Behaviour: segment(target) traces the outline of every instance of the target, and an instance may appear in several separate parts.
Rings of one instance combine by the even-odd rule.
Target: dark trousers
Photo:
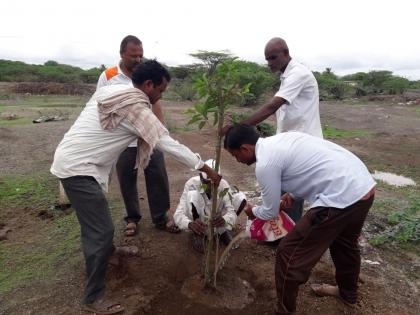
[[[276,284],[278,301],[278,314],[292,314],[295,310],[299,286],[307,281],[311,271],[328,247],[336,270],[336,280],[341,297],[350,303],[355,303],[357,298],[357,285],[360,269],[360,252],[358,246],[358,239],[367,214],[373,202],[373,196],[368,199],[360,201],[344,209],[321,207],[311,209],[304,215],[291,232],[280,242],[277,252],[275,271]]]
[[[144,171],[149,207],[153,223],[157,225],[162,225],[166,223],[167,219],[166,213],[170,206],[170,202],[168,178],[165,165],[164,156],[162,152],[155,149],[152,155],[149,163],[147,167]],[[129,147],[122,152],[117,162],[116,166],[120,187],[127,213],[125,218],[126,222],[133,222],[137,223],[141,218],[139,200],[139,196],[137,186],[137,178],[138,172],[135,168],[137,152],[137,147]]]
[[[76,176],[61,180],[64,189],[75,211],[81,227],[81,236],[82,248],[85,260],[87,281],[83,299],[83,304],[88,304],[92,303],[97,299],[103,296],[105,292],[105,277],[109,258],[113,250],[113,240],[114,228],[106,199],[100,186],[93,177],[85,176]]]

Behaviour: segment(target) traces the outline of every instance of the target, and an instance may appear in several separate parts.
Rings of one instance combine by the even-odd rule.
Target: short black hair
[[[132,81],[135,86],[139,86],[143,84],[146,80],[151,80],[155,86],[162,84],[164,77],[170,83],[171,78],[169,73],[167,69],[155,60],[149,60],[145,62],[138,65],[134,67],[132,75]]]
[[[142,45],[142,42],[137,37],[132,35],[127,35],[129,36],[124,37],[122,41],[121,40],[120,49],[120,53],[122,53],[126,51],[127,46],[130,42],[137,45]]]
[[[260,137],[256,130],[253,126],[242,124],[234,124],[228,131],[225,136],[224,141],[224,149],[231,149],[236,150],[240,148],[244,144],[248,144],[255,145],[259,138]]]

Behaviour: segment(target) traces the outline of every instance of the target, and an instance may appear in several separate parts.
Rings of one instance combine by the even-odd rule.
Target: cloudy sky
[[[420,26],[419,22],[420,2],[416,0],[381,1],[371,0],[318,0],[296,0],[292,1],[276,0],[206,0],[160,0],[138,1],[75,0],[69,1],[51,0],[1,0],[0,5],[0,59],[20,60],[29,63],[43,63],[48,60],[89,68],[104,64],[109,67],[119,61],[119,45],[122,38],[129,34],[136,35],[142,40],[146,57],[155,58],[169,65],[189,64],[195,61],[187,54],[200,50],[220,51],[226,50],[243,59],[264,64],[264,45],[271,37],[283,37],[288,43],[291,55],[313,70],[322,70],[330,66],[336,74],[352,73],[357,71],[388,70],[411,79],[420,79]]]

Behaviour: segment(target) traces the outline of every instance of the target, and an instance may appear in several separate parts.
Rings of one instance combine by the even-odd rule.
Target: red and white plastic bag
[[[294,221],[283,211],[280,211],[277,219],[268,220],[264,220],[257,218],[253,220],[248,220],[246,226],[246,232],[250,238],[257,240],[262,241],[270,242],[275,241],[285,236],[288,232],[292,230],[295,225]]]

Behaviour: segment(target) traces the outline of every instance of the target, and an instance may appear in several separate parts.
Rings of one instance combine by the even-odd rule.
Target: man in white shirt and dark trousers
[[[280,78],[281,84],[279,90],[272,99],[249,118],[241,122],[241,124],[256,125],[275,113],[277,120],[277,133],[289,131],[299,131],[319,138],[323,138],[319,110],[319,94],[317,81],[310,70],[290,56],[287,44],[282,38],[273,38],[265,45],[265,58],[272,72],[280,72]],[[296,201],[291,209],[286,208],[285,212],[296,222],[301,218],[303,209],[303,200],[301,201]],[[229,126],[223,128],[224,133],[228,130]]]
[[[107,201],[103,191],[107,190],[110,171],[123,150],[137,138],[140,153],[136,158],[135,167],[146,168],[155,146],[170,155],[190,169],[198,169],[205,172],[216,183],[220,180],[220,176],[203,162],[199,156],[170,137],[168,132],[151,110],[151,105],[160,99],[170,80],[169,72],[156,61],[149,61],[134,67],[132,78],[134,87],[119,85],[104,87],[95,92],[73,125],[60,142],[55,152],[51,173],[59,178],[74,209],[81,227],[81,238],[86,267],[87,280],[83,300],[83,309],[98,314],[113,314],[125,310],[118,302],[112,302],[105,297],[105,276],[109,259],[114,250],[113,241],[114,228]]]
[[[159,150],[155,149],[148,165],[144,172],[149,207],[153,224],[158,228],[173,233],[177,233],[180,231],[173,221],[166,216],[170,206],[169,186],[163,153]],[[126,223],[125,236],[134,236],[137,232],[137,225],[141,218],[137,180],[138,171],[134,168],[137,152],[137,144],[135,140],[126,150],[121,153],[116,165],[117,174],[127,214],[125,218]],[[122,41],[120,47],[120,52],[121,60],[119,65],[107,69],[100,75],[97,85],[97,90],[104,86],[123,84],[123,85],[132,86],[132,72],[134,67],[143,61],[143,48],[142,43],[136,36],[128,35]],[[158,101],[152,105],[152,111],[164,125],[163,111],[160,102]]]
[[[278,314],[294,314],[296,307],[296,301],[299,286],[307,281],[311,271],[328,247],[335,266],[337,286],[323,285],[314,285],[313,290],[320,295],[331,295],[341,298],[345,303],[354,304],[357,298],[357,285],[360,269],[360,252],[358,246],[358,239],[367,214],[373,202],[376,184],[365,165],[354,154],[331,142],[298,132],[287,132],[261,139],[252,126],[246,125],[237,125],[230,128],[224,139],[224,147],[240,162],[249,165],[256,163],[255,173],[262,192],[262,205],[244,209],[249,218],[255,217],[266,220],[276,218],[280,209],[289,206],[294,200],[303,199],[309,202],[310,208],[293,229],[280,243],[277,252],[275,274],[278,302]],[[281,198],[281,190],[289,192]]]

